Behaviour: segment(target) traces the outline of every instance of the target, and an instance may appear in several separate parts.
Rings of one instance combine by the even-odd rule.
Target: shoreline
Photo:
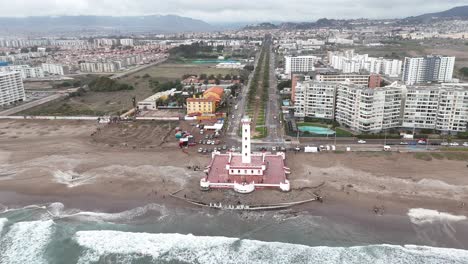
[[[204,167],[209,161],[209,156],[198,154],[195,148],[183,153],[172,140],[164,141],[169,132],[159,125],[144,124],[133,127],[108,126],[101,137],[90,137],[98,125],[87,122],[69,121],[40,122],[36,121],[0,121],[0,204],[10,207],[57,202],[63,203],[66,208],[107,213],[117,213],[152,204],[158,204],[172,210],[186,210],[190,212],[210,212],[215,209],[204,209],[170,197],[171,193],[183,188],[179,196],[208,203],[239,204],[245,205],[283,203],[310,199],[315,192],[323,197],[324,203],[313,202],[273,212],[273,214],[285,214],[291,217],[302,216],[315,216],[328,218],[338,223],[362,226],[362,232],[371,232],[382,235],[384,241],[393,241],[392,233],[404,235],[416,232],[408,216],[409,209],[419,208],[428,209],[460,216],[468,216],[468,195],[467,160],[443,159],[421,160],[411,153],[353,153],[287,154],[286,165],[291,168],[290,179],[293,191],[285,193],[275,190],[257,190],[247,195],[225,190],[200,191],[199,184],[204,172],[191,170],[195,166]],[[142,147],[112,147],[108,142],[128,142],[128,146],[136,145]],[[456,231],[467,235],[463,245],[468,245],[468,228]],[[460,248],[455,242],[449,241],[446,245]],[[233,214],[239,216],[246,215],[244,210]]]

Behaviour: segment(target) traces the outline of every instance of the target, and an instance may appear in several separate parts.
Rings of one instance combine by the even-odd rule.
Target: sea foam
[[[165,206],[153,203],[143,206],[134,208],[126,211],[115,213],[92,212],[82,211],[75,213],[69,214],[65,214],[58,216],[61,218],[74,218],[82,220],[102,221],[107,222],[116,222],[129,221],[146,214],[152,212],[157,212],[159,216],[158,220],[166,217],[169,213]]]
[[[0,237],[4,226],[8,221],[8,219],[4,218],[0,218]]]
[[[411,222],[418,225],[423,224],[437,222],[455,222],[462,221],[467,219],[467,217],[463,215],[454,215],[444,212],[440,212],[436,210],[427,209],[419,208],[413,208],[408,211],[407,215],[409,216]]]
[[[36,264],[47,263],[44,257],[45,248],[50,241],[53,229],[53,223],[52,219],[47,221],[20,222],[11,226],[10,230],[0,239],[0,263],[17,264],[15,263],[21,264],[25,263],[32,264]]]
[[[78,263],[85,263],[96,262],[103,259],[114,260],[131,257],[135,262],[139,259],[150,259],[154,262],[213,263],[324,263],[370,263],[375,264],[386,263],[452,263],[457,264],[465,263],[468,258],[468,251],[462,250],[437,248],[417,246],[402,246],[384,245],[349,247],[311,247],[302,245],[274,242],[266,242],[251,240],[240,240],[236,238],[199,236],[175,234],[162,234],[134,233],[115,231],[78,231],[74,238],[83,249]]]

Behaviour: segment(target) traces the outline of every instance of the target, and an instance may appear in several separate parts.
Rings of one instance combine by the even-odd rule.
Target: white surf
[[[402,246],[384,245],[349,247],[311,247],[302,245],[274,242],[266,242],[251,240],[240,240],[236,238],[199,236],[175,234],[164,234],[134,233],[115,231],[80,231],[75,234],[75,239],[80,246],[84,248],[83,254],[77,263],[85,263],[95,262],[103,258],[127,259],[149,258],[155,261],[168,262],[172,261],[187,263],[291,263],[370,263],[374,264],[387,263],[423,263],[427,264],[438,263],[465,263],[468,258],[468,251],[455,249],[450,249],[415,246]]]
[[[438,222],[455,222],[467,220],[467,217],[463,215],[455,215],[444,212],[440,212],[436,210],[427,209],[419,208],[413,208],[408,211],[407,215],[408,215],[412,223],[418,225],[431,223]]]
[[[31,264],[38,264],[47,263],[47,262],[44,256],[46,246],[50,242],[53,230],[53,223],[52,219],[47,221],[20,222],[12,225],[8,232],[0,239],[0,245],[2,245],[0,249],[0,263],[17,264],[22,264],[26,263]]]

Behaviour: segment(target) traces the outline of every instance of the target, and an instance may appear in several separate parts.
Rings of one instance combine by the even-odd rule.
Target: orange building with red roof
[[[218,86],[215,86],[208,89],[203,93],[203,97],[206,99],[211,99],[216,101],[217,105],[221,102],[222,99],[224,94],[224,90],[223,88]]]

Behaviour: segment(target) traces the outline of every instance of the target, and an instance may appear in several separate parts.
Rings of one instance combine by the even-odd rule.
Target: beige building
[[[188,115],[199,114],[210,114],[215,113],[216,109],[216,100],[209,98],[187,98],[186,102],[187,106],[187,113]]]

